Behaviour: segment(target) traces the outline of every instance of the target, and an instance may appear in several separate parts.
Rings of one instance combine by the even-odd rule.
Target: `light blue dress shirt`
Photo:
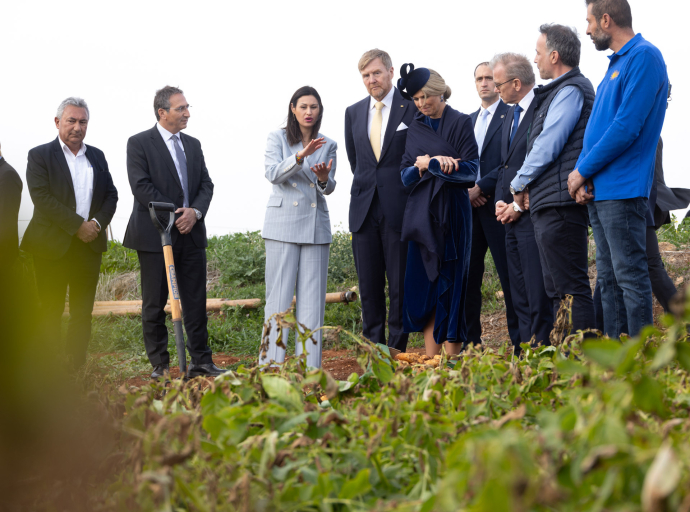
[[[584,101],[583,95],[579,88],[574,86],[567,86],[558,92],[549,107],[542,131],[535,141],[532,150],[526,158],[524,163],[511,184],[515,191],[520,192],[543,173],[559,156],[576,125],[580,117]]]

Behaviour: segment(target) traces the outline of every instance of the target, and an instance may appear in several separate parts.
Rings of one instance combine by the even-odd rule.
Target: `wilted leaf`
[[[641,499],[643,512],[662,512],[666,509],[664,503],[666,499],[677,488],[681,475],[681,466],[670,444],[664,444],[659,450],[645,477]]]

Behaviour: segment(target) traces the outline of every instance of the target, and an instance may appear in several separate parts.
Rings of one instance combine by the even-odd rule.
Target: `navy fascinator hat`
[[[415,69],[414,64],[410,63],[404,63],[400,70],[400,78],[397,83],[398,88],[403,97],[411,101],[413,100],[412,96],[424,87],[430,78],[430,70],[426,68],[421,68]]]

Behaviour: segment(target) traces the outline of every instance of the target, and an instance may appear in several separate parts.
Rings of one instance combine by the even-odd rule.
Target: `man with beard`
[[[586,0],[588,26],[587,31],[599,51],[613,50],[608,70],[598,89],[594,106],[585,134],[582,151],[575,169],[568,178],[569,193],[581,204],[588,203],[589,214],[597,248],[598,282],[601,286],[605,333],[613,337],[620,337],[627,316],[628,335],[637,335],[644,326],[653,323],[652,294],[646,256],[646,214],[653,181],[656,149],[665,116],[668,82],[665,62],[659,50],[633,31],[631,10],[627,0]]]
[[[407,257],[407,244],[401,242],[402,221],[408,196],[413,187],[405,187],[401,181],[400,168],[407,138],[407,131],[417,110],[412,102],[405,99],[393,85],[394,70],[390,56],[384,51],[375,49],[367,52],[360,59],[358,69],[368,93],[367,97],[347,108],[345,118],[345,138],[347,155],[354,175],[351,193],[349,228],[352,233],[352,247],[359,283],[362,311],[364,337],[375,343],[386,344],[386,300],[385,291],[387,278],[390,303],[388,314],[388,345],[402,351],[406,349],[408,337],[403,331],[402,313],[403,291]]]

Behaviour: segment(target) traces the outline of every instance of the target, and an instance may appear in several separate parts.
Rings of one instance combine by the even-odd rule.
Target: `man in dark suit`
[[[407,257],[407,244],[401,242],[402,221],[407,199],[411,190],[403,186],[400,174],[401,161],[405,150],[407,132],[416,111],[413,103],[405,99],[393,85],[394,71],[390,57],[386,52],[376,49],[364,53],[358,67],[369,96],[347,108],[345,118],[345,136],[347,155],[354,175],[349,215],[349,228],[352,233],[353,254],[358,275],[362,310],[364,337],[375,343],[386,344],[386,301],[385,290],[387,277],[390,305],[388,314],[389,346],[406,351],[408,335],[403,332],[402,312],[404,279]]]
[[[91,334],[91,319],[102,256],[107,249],[106,229],[115,213],[118,196],[103,152],[92,146],[87,146],[83,143],[89,121],[89,111],[86,102],[79,98],[67,98],[59,106],[55,121],[59,134],[55,141],[30,149],[26,175],[27,183],[34,206],[34,213],[22,241],[22,248],[33,255],[40,309],[46,337],[60,336],[62,314],[65,308],[65,298],[68,286],[70,319],[67,337],[66,350],[73,366],[78,369],[85,362],[87,349]]]
[[[0,151],[0,277],[10,272],[18,254],[18,217],[23,187],[22,181],[15,169],[7,162]]]
[[[510,189],[510,184],[523,164],[526,156],[529,132],[536,107],[534,90],[535,78],[531,63],[525,56],[510,53],[496,55],[491,63],[496,90],[503,101],[513,105],[508,112],[502,129],[501,158],[495,193],[496,216],[506,227],[506,248],[511,292],[514,308],[519,320],[521,343],[527,343],[533,338],[538,343],[548,344],[553,322],[552,304],[546,294],[539,254],[532,222],[529,215],[514,202]]]
[[[510,290],[505,240],[505,228],[496,220],[494,198],[497,178],[501,161],[501,143],[502,127],[509,107],[501,100],[495,89],[492,69],[487,61],[478,65],[475,70],[475,84],[482,103],[480,109],[470,115],[475,128],[475,134],[480,152],[480,172],[475,186],[468,191],[473,208],[472,244],[465,310],[469,343],[481,344],[482,327],[480,318],[482,305],[481,289],[485,268],[484,263],[487,250],[490,249],[498,274],[504,294],[508,327],[511,340],[516,345],[520,340],[519,322],[513,306]]]
[[[158,123],[152,128],[131,137],[127,146],[127,169],[134,202],[123,245],[137,251],[141,272],[142,298],[142,320],[145,348],[154,370],[151,376],[156,379],[169,373],[168,331],[165,324],[165,307],[168,297],[167,279],[160,236],[151,220],[148,208],[150,201],[176,204],[176,219],[171,234],[175,266],[182,304],[184,325],[187,336],[187,345],[192,361],[187,373],[190,377],[219,375],[224,372],[213,364],[211,350],[208,345],[206,306],[206,256],[207,238],[204,220],[213,195],[213,183],[210,179],[199,140],[180,132],[186,127],[190,116],[189,106],[181,89],[167,86],[157,92],[154,99],[154,110]]]

